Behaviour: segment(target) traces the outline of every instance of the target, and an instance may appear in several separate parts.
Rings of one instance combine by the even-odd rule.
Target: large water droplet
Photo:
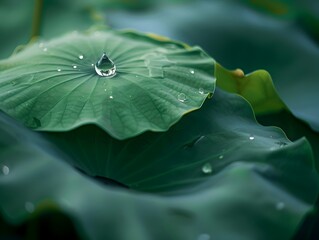
[[[198,240],[210,240],[211,238],[209,234],[203,233],[204,234],[200,234],[197,239]]]
[[[35,208],[33,203],[29,202],[25,202],[25,207],[26,211],[29,211],[27,212],[32,213],[33,212]]]
[[[2,165],[2,172],[4,175],[8,175],[10,172],[10,170],[8,166],[4,165],[3,167]]]
[[[108,58],[109,57],[105,54],[107,53],[103,53],[101,57],[95,65],[95,70],[98,75],[105,77],[110,77],[110,78],[115,76],[116,74],[116,67],[112,60]]]
[[[276,203],[276,209],[279,210],[283,210],[285,208],[285,204],[283,202],[280,202]]]
[[[181,102],[185,102],[187,98],[185,94],[184,93],[180,93],[178,96],[178,100]]]
[[[202,171],[204,174],[208,174],[212,173],[212,167],[210,163],[206,163],[204,166],[203,164]]]

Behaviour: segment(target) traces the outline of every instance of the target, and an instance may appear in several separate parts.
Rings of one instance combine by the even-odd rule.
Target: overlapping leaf
[[[12,224],[24,222],[31,217],[35,217],[53,205],[70,216],[74,221],[79,232],[92,239],[192,239],[211,238],[224,239],[236,237],[238,239],[269,239],[269,232],[273,239],[288,239],[292,237],[304,216],[312,207],[318,192],[318,176],[312,165],[312,154],[308,143],[304,139],[291,143],[279,129],[259,126],[255,121],[249,105],[240,97],[217,91],[213,99],[209,101],[198,111],[189,114],[165,133],[147,133],[131,139],[120,141],[107,137],[104,131],[100,130],[95,126],[84,126],[69,133],[75,144],[68,143],[68,133],[60,133],[68,147],[86,147],[88,156],[77,152],[78,156],[71,161],[55,153],[37,137],[13,123],[11,119],[1,116],[1,145],[0,154],[2,173],[0,177],[0,197],[1,209],[4,219]],[[91,180],[60,160],[76,162],[78,167],[92,175],[103,175],[128,185],[131,189],[117,189]],[[55,133],[55,138],[59,139],[59,134]],[[85,134],[90,129],[90,135]]]
[[[121,139],[131,137],[147,130],[158,131],[166,130],[186,113],[200,107],[208,94],[213,93],[215,88],[214,67],[214,60],[206,55],[199,47],[189,48],[179,43],[167,40],[160,40],[133,32],[104,31],[85,34],[73,33],[51,41],[34,44],[17,54],[0,62],[0,108],[15,118],[23,122],[29,127],[39,130],[60,131],[68,130],[84,124],[95,123],[101,127],[114,137]],[[95,69],[95,65],[104,52],[116,65],[116,75],[111,78],[100,76]]]
[[[214,57],[220,64],[230,69],[242,68],[246,73],[259,69],[265,69],[270,73],[280,97],[295,116],[307,122],[315,131],[319,131],[319,111],[317,105],[319,101],[317,90],[319,86],[319,68],[317,67],[319,60],[318,38],[312,37],[318,33],[316,26],[319,21],[313,21],[307,20],[310,33],[304,25],[299,22],[300,11],[304,14],[311,11],[304,19],[308,16],[314,16],[318,8],[317,0],[300,1],[296,4],[286,1],[280,5],[287,9],[288,13],[296,11],[289,17],[281,18],[255,11],[240,1],[201,1],[174,7],[162,7],[137,15],[125,12],[111,12],[107,14],[112,26],[119,27],[130,27],[144,31],[151,31],[192,44],[198,44]],[[279,1],[253,1],[265,5],[276,5]],[[168,16],[162,21],[157,21],[159,16]],[[256,97],[261,93],[256,92]]]

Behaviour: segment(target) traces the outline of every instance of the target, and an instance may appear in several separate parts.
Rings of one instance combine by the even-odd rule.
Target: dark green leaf
[[[2,173],[0,181],[0,200],[2,212],[5,219],[11,223],[21,222],[54,205],[70,216],[76,224],[78,231],[91,239],[181,239],[186,240],[206,238],[227,239],[269,239],[269,233],[274,240],[290,239],[296,231],[306,213],[311,210],[318,193],[318,176],[312,165],[312,155],[309,144],[303,139],[291,143],[279,128],[263,127],[256,123],[249,105],[240,97],[217,91],[213,99],[206,102],[202,109],[187,115],[166,133],[146,133],[132,139],[120,141],[107,137],[105,132],[94,126],[84,126],[74,131],[56,134],[55,138],[61,136],[71,148],[77,147],[77,159],[70,160],[55,153],[37,137],[16,125],[2,115],[1,119],[0,154]],[[93,181],[65,163],[61,159],[75,163],[90,174],[102,175],[130,186],[131,190],[109,186]],[[79,153],[84,147],[89,150],[86,156]],[[67,143],[68,138],[76,144]]]

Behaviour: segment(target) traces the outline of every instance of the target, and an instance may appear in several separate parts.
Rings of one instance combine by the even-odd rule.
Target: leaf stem
[[[38,37],[40,34],[41,21],[43,6],[43,0],[35,0],[34,10],[32,26],[31,40]]]

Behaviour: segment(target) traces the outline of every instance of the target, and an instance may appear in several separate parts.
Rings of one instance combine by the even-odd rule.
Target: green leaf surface
[[[263,115],[258,116],[258,122],[264,125],[270,126],[275,125],[283,129],[287,135],[290,140],[296,140],[302,137],[306,137],[310,143],[314,154],[315,162],[315,166],[318,172],[319,170],[319,134],[311,129],[307,124],[294,117],[290,112],[286,111],[281,111],[281,112]],[[315,211],[307,217],[304,221],[300,230],[297,235],[295,240],[309,240],[316,239],[319,233],[318,229],[319,219],[319,212]],[[319,209],[319,198],[317,198],[316,209]]]
[[[199,108],[208,95],[214,92],[215,87],[214,68],[214,60],[206,55],[199,47],[190,48],[179,43],[167,40],[159,40],[139,33],[119,31],[98,31],[87,33],[74,33],[46,42],[37,43],[29,46],[19,53],[7,59],[0,62],[0,108],[8,114],[21,121],[27,126],[41,131],[65,131],[84,124],[97,124],[114,137],[121,139],[132,137],[148,130],[157,131],[165,131],[185,114]],[[95,69],[95,65],[104,53],[114,62],[116,69],[116,75],[112,77],[100,76]]]
[[[0,157],[2,172],[0,179],[0,197],[1,209],[4,219],[13,225],[35,217],[42,211],[47,210],[54,205],[73,219],[79,232],[90,239],[197,239],[213,237],[217,239],[269,239],[269,233],[272,239],[289,239],[293,236],[306,213],[311,210],[318,193],[318,176],[312,165],[312,153],[308,143],[304,138],[291,143],[279,128],[258,126],[248,103],[238,96],[224,93],[218,90],[213,99],[207,101],[200,110],[187,115],[167,132],[161,133],[146,133],[135,138],[122,141],[107,137],[106,133],[95,126],[84,126],[74,131],[62,133],[47,133],[58,139],[60,135],[71,148],[78,147],[77,153],[79,158],[70,160],[57,154],[39,138],[13,123],[11,119],[1,116]],[[80,168],[90,174],[95,173],[128,185],[130,189],[119,188],[101,183],[100,179],[92,180],[60,160],[61,158],[78,164]],[[89,156],[80,153],[84,145],[89,151]]]
[[[240,68],[247,72],[251,72],[257,69],[264,69],[269,72],[280,97],[296,117],[307,122],[315,131],[319,131],[319,109],[317,105],[319,98],[318,90],[319,86],[319,70],[318,66],[319,58],[318,42],[312,33],[317,33],[319,29],[312,26],[310,31],[293,17],[283,18],[274,17],[268,14],[258,12],[245,4],[237,1],[197,1],[197,2],[174,7],[168,6],[155,9],[137,15],[131,12],[110,12],[106,15],[111,25],[115,27],[129,27],[145,31],[150,31],[192,44],[198,44],[216,59],[222,65],[230,69]],[[298,10],[303,9],[312,9],[314,13],[318,7],[318,1],[298,1]],[[159,16],[167,16],[162,21],[158,21]],[[314,24],[319,21],[309,21]]]

